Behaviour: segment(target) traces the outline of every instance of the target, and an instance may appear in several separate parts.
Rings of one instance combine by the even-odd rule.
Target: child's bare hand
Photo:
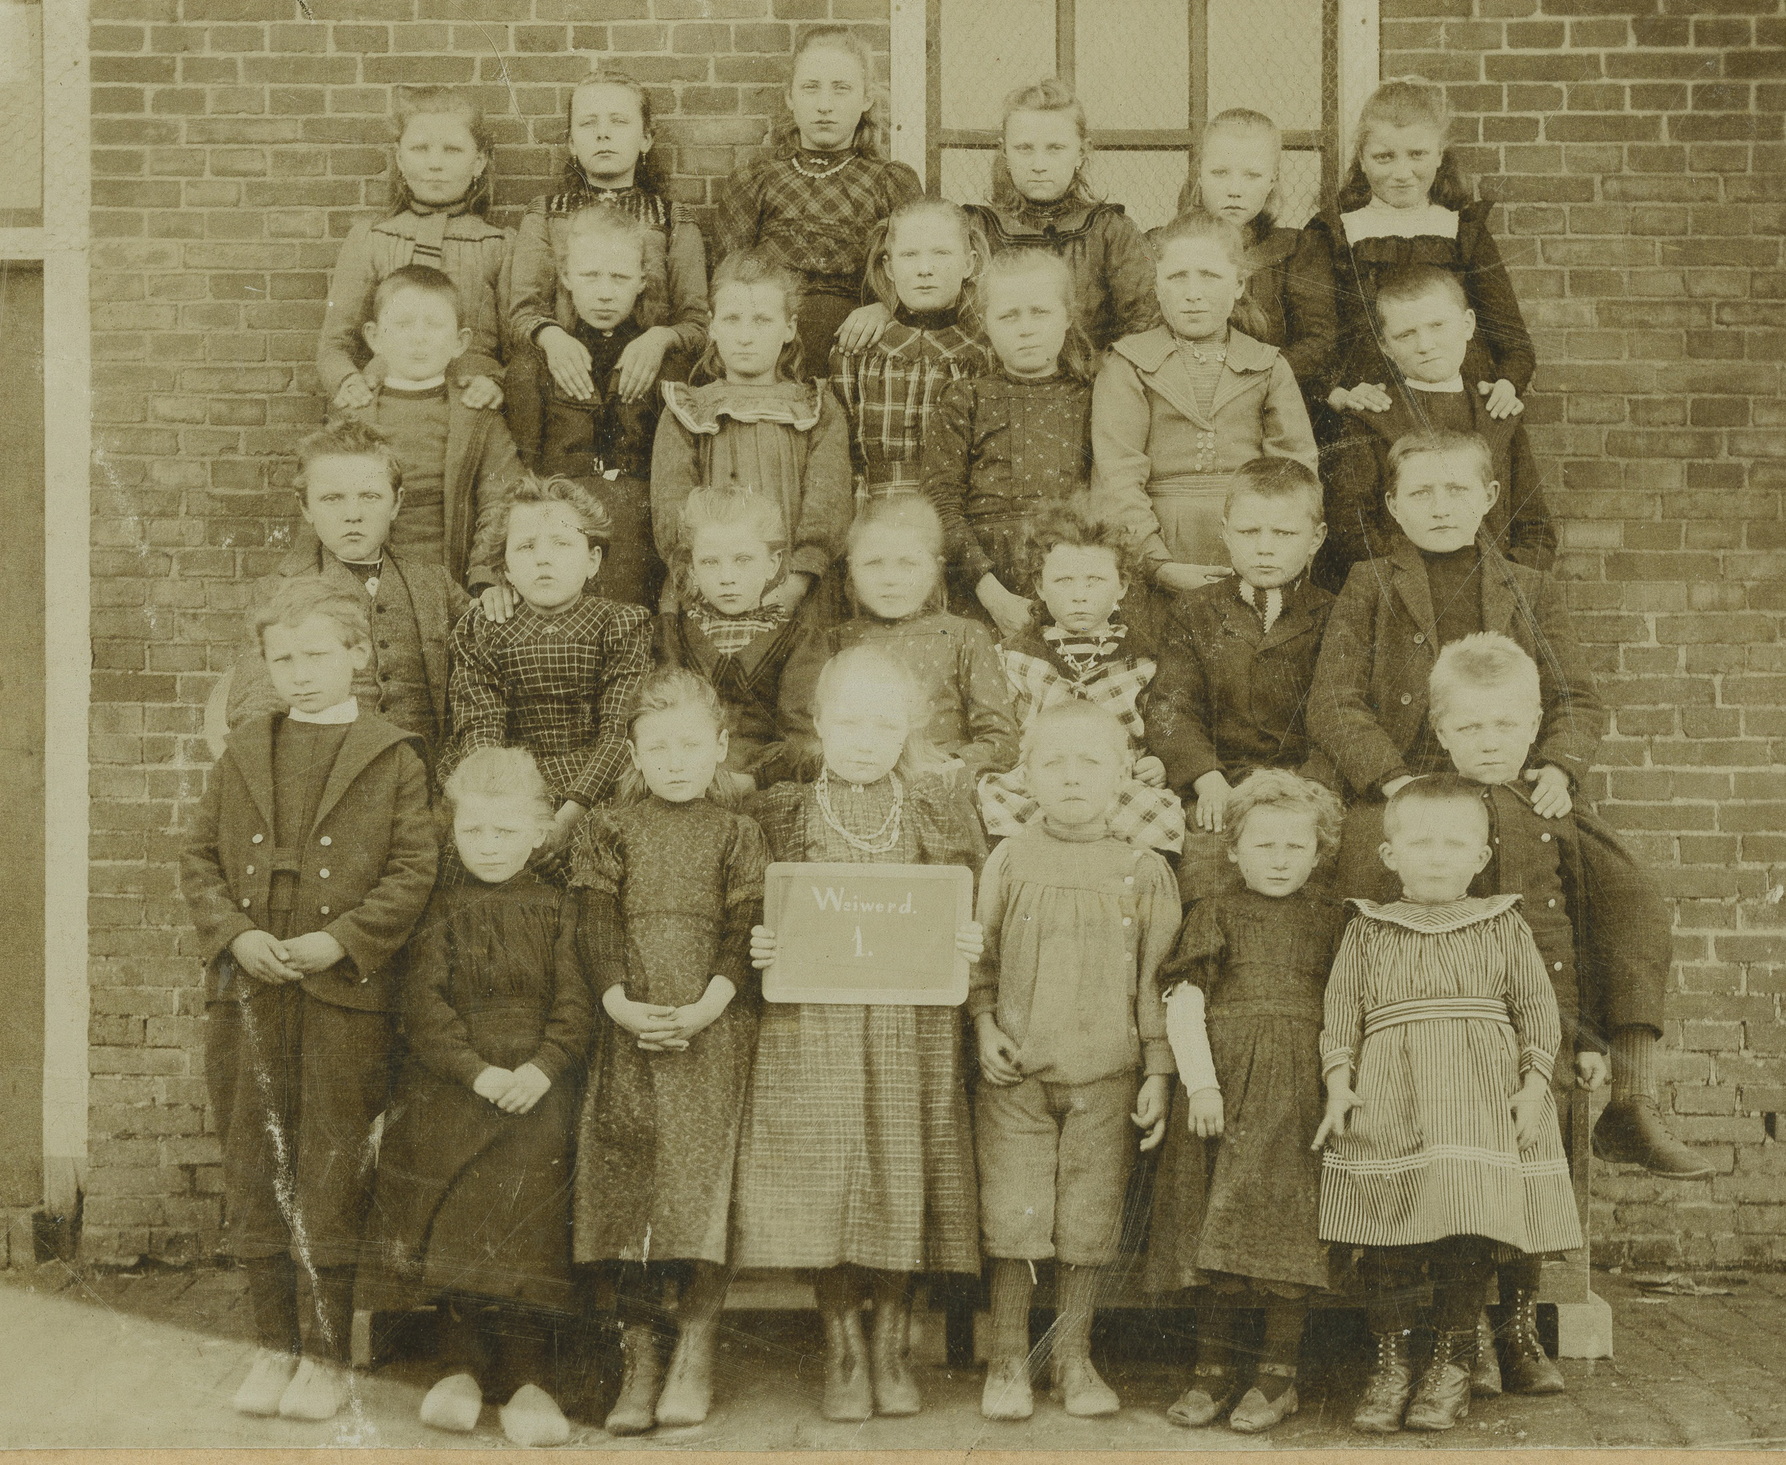
[[[647,329],[623,349],[617,364],[617,387],[621,399],[628,403],[638,402],[655,388],[666,352],[675,338],[673,332],[666,327],[659,326]]]
[[[956,951],[971,963],[977,963],[983,953],[984,943],[983,928],[979,922],[971,922],[957,930],[955,940]]]
[[[1544,1080],[1534,1074],[1528,1074],[1526,1082],[1511,1097],[1511,1112],[1514,1123],[1516,1144],[1521,1151],[1529,1149],[1539,1137],[1544,1116],[1543,1104],[1547,1091]]]
[[[474,1093],[494,1104],[499,1104],[508,1093],[513,1084],[515,1076],[511,1070],[491,1065],[482,1069],[472,1083]]]
[[[518,598],[512,587],[506,584],[494,584],[480,592],[479,603],[484,617],[490,621],[500,623],[510,618],[517,607]]]
[[[994,575],[989,573],[981,577],[975,588],[975,594],[982,606],[992,618],[1001,634],[1007,637],[1019,635],[1027,629],[1031,621],[1033,606],[1030,600],[1011,591]]]
[[[1511,381],[1503,378],[1491,383],[1484,381],[1478,383],[1478,392],[1487,399],[1485,405],[1490,417],[1500,420],[1520,414],[1526,409]]]
[[[1164,788],[1166,783],[1166,777],[1163,763],[1157,756],[1145,755],[1135,761],[1132,772],[1133,777],[1139,782],[1149,787]]]
[[[347,954],[340,942],[328,932],[316,931],[295,937],[285,943],[287,961],[303,974],[317,974],[328,970],[346,958]]]
[[[1131,1122],[1143,1132],[1138,1149],[1145,1152],[1156,1148],[1164,1136],[1169,1109],[1170,1080],[1167,1075],[1149,1075],[1141,1084]]]
[[[288,947],[266,931],[257,929],[242,933],[230,942],[229,950],[241,967],[254,979],[274,986],[300,980],[304,973],[289,961]]]
[[[594,395],[594,385],[591,373],[591,357],[589,351],[569,333],[555,325],[548,325],[538,332],[536,343],[544,354],[552,379],[564,393],[577,400],[590,400]]]
[[[845,320],[837,332],[837,343],[840,350],[847,354],[868,349],[878,341],[892,319],[891,314],[883,304],[874,302],[857,308]]]
[[[636,1036],[642,1048],[663,1051],[665,1043],[686,1046],[677,1029],[676,1016],[678,1009],[668,1006],[636,1002],[627,997],[622,986],[615,984],[602,994],[602,1008],[616,1024]]]
[[[1609,1081],[1610,1072],[1608,1060],[1605,1054],[1590,1050],[1576,1053],[1574,1063],[1577,1085],[1583,1089],[1595,1090],[1605,1085]]]
[[[1311,1147],[1315,1151],[1320,1151],[1330,1138],[1341,1138],[1346,1135],[1351,1112],[1360,1106],[1361,1102],[1349,1088],[1344,1086],[1330,1087],[1324,1116],[1318,1128]]]
[[[342,381],[331,402],[331,409],[348,410],[361,410],[370,406],[373,400],[373,391],[363,375],[353,371]]]
[[[1232,788],[1221,770],[1212,770],[1195,780],[1192,787],[1196,794],[1195,823],[1201,831],[1220,834],[1224,828],[1227,805],[1232,793]]]
[[[978,1054],[982,1076],[995,1086],[1006,1087],[1019,1083],[1023,1079],[1017,1046],[999,1026],[991,1013],[980,1015],[976,1022]]]
[[[1568,776],[1558,767],[1547,764],[1535,769],[1527,770],[1524,776],[1527,781],[1533,784],[1532,803],[1534,811],[1544,818],[1559,819],[1571,813],[1572,801]]]
[[[716,975],[711,977],[707,988],[701,999],[694,1003],[671,1009],[667,1020],[670,1037],[664,1041],[674,1041],[685,1048],[689,1040],[717,1020],[726,1010],[735,994],[735,987],[729,979]]]
[[[750,953],[753,966],[760,970],[768,968],[774,964],[778,953],[778,941],[774,931],[767,927],[759,925],[753,928],[751,936]]]
[[[476,410],[497,410],[502,406],[504,399],[503,388],[489,376],[478,374],[462,378],[459,383],[462,387],[461,402],[465,407]]]
[[[1155,572],[1156,583],[1175,594],[1196,590],[1213,581],[1223,579],[1233,573],[1230,567],[1192,563],[1167,562],[1158,566]]]
[[[1361,383],[1350,389],[1336,388],[1327,397],[1328,405],[1336,411],[1381,412],[1388,411],[1392,403],[1384,384]]]
[[[1223,1096],[1218,1088],[1203,1088],[1190,1094],[1186,1105],[1187,1125],[1190,1132],[1204,1138],[1218,1137],[1224,1132],[1225,1118]]]
[[[551,1087],[551,1080],[543,1071],[530,1062],[513,1070],[510,1085],[505,1094],[495,1101],[504,1113],[520,1115],[530,1112]]]

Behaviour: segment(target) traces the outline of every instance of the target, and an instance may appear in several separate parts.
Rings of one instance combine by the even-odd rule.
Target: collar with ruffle
[[[1517,892],[1487,897],[1467,897],[1436,905],[1427,905],[1404,900],[1384,904],[1355,896],[1350,901],[1362,915],[1386,924],[1392,924],[1420,934],[1445,934],[1498,917],[1519,905],[1522,898]]]
[[[821,385],[817,381],[745,384],[717,381],[697,386],[667,381],[661,384],[666,407],[685,429],[696,434],[717,434],[725,417],[740,423],[777,423],[808,432],[819,422],[823,400]]]

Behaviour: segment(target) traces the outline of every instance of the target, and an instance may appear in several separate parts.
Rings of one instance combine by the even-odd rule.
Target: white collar
[[[425,380],[414,380],[388,375],[384,379],[384,387],[393,390],[407,392],[418,392],[431,391],[445,385],[446,377],[444,373]]]
[[[1373,197],[1367,204],[1342,216],[1341,221],[1349,244],[1356,244],[1368,239],[1386,237],[1411,238],[1433,236],[1456,239],[1459,220],[1458,212],[1431,202],[1410,209],[1398,209]]]
[[[289,721],[320,725],[339,725],[353,723],[359,715],[358,698],[351,696],[342,702],[316,713],[308,713],[295,709],[290,709],[287,715]]]
[[[1460,394],[1465,391],[1461,372],[1448,380],[1439,382],[1423,382],[1404,375],[1403,383],[1412,390],[1434,394]]]

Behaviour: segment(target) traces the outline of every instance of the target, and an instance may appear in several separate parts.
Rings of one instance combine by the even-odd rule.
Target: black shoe
[[[1592,1137],[1594,1156],[1610,1163],[1640,1165],[1659,1177],[1684,1180],[1709,1178],[1714,1172],[1701,1155],[1668,1133],[1654,1099],[1644,1096],[1609,1103],[1597,1122]]]
[[[1476,1340],[1474,1327],[1462,1331],[1435,1333],[1433,1354],[1421,1377],[1413,1399],[1407,1408],[1404,1424],[1407,1429],[1431,1432],[1447,1431],[1468,1415],[1471,1401],[1471,1377]]]
[[[1354,1429],[1362,1432],[1384,1434],[1399,1432],[1414,1386],[1407,1334],[1399,1331],[1375,1334],[1376,1352],[1373,1368],[1351,1422]]]
[[[1537,1330],[1537,1295],[1533,1290],[1514,1290],[1505,1307],[1505,1319],[1499,1333],[1505,1349],[1501,1372],[1504,1385],[1509,1393],[1533,1395],[1562,1393],[1567,1385],[1558,1367],[1545,1352]]]
[[[1503,1393],[1503,1376],[1495,1346],[1495,1330],[1486,1312],[1479,1315],[1476,1332],[1476,1354],[1471,1377],[1471,1396],[1478,1398],[1496,1397]]]

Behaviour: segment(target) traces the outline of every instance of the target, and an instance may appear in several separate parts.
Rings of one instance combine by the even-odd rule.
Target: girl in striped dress
[[[1313,1144],[1331,1144],[1323,1159],[1319,1236],[1332,1243],[1365,1248],[1361,1265],[1377,1359],[1352,1424],[1365,1433],[1449,1429],[1468,1413],[1478,1309],[1497,1260],[1569,1250],[1583,1244],[1549,1079],[1562,1035],[1554,992],[1517,895],[1470,899],[1469,884],[1491,859],[1487,815],[1478,790],[1452,773],[1410,781],[1386,802],[1381,858],[1402,882],[1403,899],[1383,906],[1363,899],[1345,934],[1327,986],[1321,1049],[1328,1104]],[[1407,1290],[1424,1262],[1433,1283],[1434,1353],[1415,1389],[1408,1351]]]

